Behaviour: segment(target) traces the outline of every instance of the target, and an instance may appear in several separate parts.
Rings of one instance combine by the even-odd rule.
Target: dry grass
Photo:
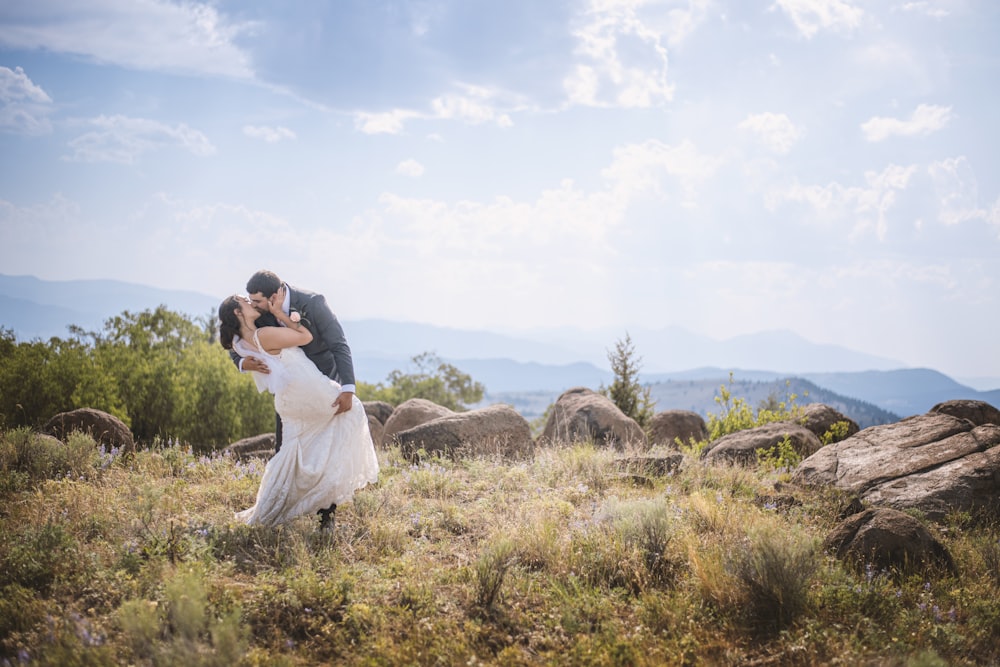
[[[381,479],[338,510],[336,532],[319,534],[315,517],[303,517],[275,530],[237,525],[232,514],[252,504],[262,467],[173,447],[140,451],[129,461],[98,455],[92,447],[26,455],[30,434],[10,432],[0,435],[0,661],[41,665],[307,665],[489,664],[493,665],[832,664],[998,664],[1000,625],[1000,544],[995,526],[952,525],[944,538],[958,565],[958,577],[898,578],[847,569],[821,552],[817,545],[836,521],[837,494],[793,490],[800,503],[783,509],[753,501],[774,491],[775,473],[707,466],[688,458],[681,472],[643,484],[620,474],[615,458],[627,455],[581,443],[539,450],[519,461],[486,452],[407,463],[398,450],[380,451]]]

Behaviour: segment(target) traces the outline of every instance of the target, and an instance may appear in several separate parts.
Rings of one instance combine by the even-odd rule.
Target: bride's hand
[[[284,295],[284,287],[282,286],[270,297],[267,299],[268,309],[270,313],[276,315],[283,310]]]

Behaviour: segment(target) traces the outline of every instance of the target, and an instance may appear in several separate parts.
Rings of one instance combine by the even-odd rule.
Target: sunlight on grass
[[[101,451],[88,439],[62,448],[22,431],[0,434],[0,659],[13,664],[261,665],[330,664],[760,664],[875,663],[886,657],[894,664],[988,664],[1000,661],[1000,542],[996,525],[973,526],[960,516],[945,536],[961,575],[899,580],[882,573],[845,567],[817,549],[846,499],[830,492],[793,490],[799,505],[783,509],[754,499],[774,492],[775,475],[764,470],[710,466],[688,455],[680,471],[636,485],[621,475],[616,459],[631,455],[582,443],[541,449],[515,461],[491,452],[410,463],[395,448],[379,451],[381,478],[338,509],[336,530],[322,534],[313,515],[273,528],[239,525],[232,514],[252,504],[264,462],[198,455],[180,446],[140,450],[128,460]]]

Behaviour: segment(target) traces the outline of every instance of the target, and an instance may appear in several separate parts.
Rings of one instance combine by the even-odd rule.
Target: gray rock
[[[271,432],[245,438],[235,442],[224,448],[223,452],[231,455],[237,460],[243,461],[251,458],[255,458],[267,460],[275,453],[275,447],[276,441],[274,432]]]
[[[610,446],[620,449],[630,446],[647,447],[646,435],[636,421],[628,417],[608,398],[587,388],[578,387],[565,391],[553,405],[539,441],[545,443],[567,443],[591,440],[599,446]]]
[[[692,411],[675,409],[658,412],[652,418],[650,426],[650,441],[653,446],[662,445],[676,448],[678,438],[685,446],[693,439],[696,443],[708,439],[708,432],[705,420],[697,413]]]
[[[821,438],[837,423],[844,421],[847,425],[847,431],[843,436],[835,438],[832,442],[836,442],[847,438],[859,432],[860,428],[856,422],[828,405],[817,403],[812,403],[805,406],[800,417],[795,420]]]
[[[528,455],[533,449],[530,425],[513,407],[502,403],[466,412],[455,413],[434,419],[397,433],[396,438],[404,455],[413,459],[421,449],[428,454],[440,453],[448,455],[460,452],[466,454],[498,454],[505,457],[516,457]]]
[[[905,513],[889,508],[875,508],[862,511],[847,518],[828,535],[824,542],[824,548],[840,559],[858,568],[872,567],[876,570],[888,570],[905,573],[931,568],[941,568],[955,573],[954,562],[949,552],[920,521]]]
[[[801,463],[793,474],[792,482],[812,486],[831,486],[854,493],[868,506],[885,506],[897,509],[918,509],[930,518],[940,520],[953,510],[994,516],[1000,503],[1000,426],[989,424],[978,426],[963,418],[934,412],[907,418],[896,423],[870,427],[843,441],[824,447]]]
[[[822,447],[820,440],[812,431],[801,425],[789,422],[775,422],[729,434],[710,443],[702,452],[702,458],[708,463],[732,463],[747,466],[756,465],[758,456],[757,450],[762,449],[767,450],[777,446],[787,437],[790,441],[792,448],[803,458],[810,456]]]
[[[402,403],[393,410],[391,415],[384,424],[383,441],[386,445],[394,442],[398,433],[438,418],[455,414],[452,410],[428,400],[420,398],[412,398]]]
[[[978,426],[989,424],[1000,425],[1000,410],[983,401],[963,399],[941,402],[931,408],[930,413],[946,414],[967,420]]]
[[[90,408],[82,408],[56,414],[42,427],[42,432],[65,442],[70,433],[77,431],[89,435],[98,443],[110,448],[118,448],[122,454],[130,454],[135,452],[135,444],[132,432],[126,424],[118,418],[106,412]]]

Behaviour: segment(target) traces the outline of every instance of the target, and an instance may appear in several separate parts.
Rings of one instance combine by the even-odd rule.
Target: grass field
[[[537,451],[529,460],[506,460],[490,453],[409,462],[394,449],[380,451],[381,479],[338,510],[336,531],[321,534],[315,517],[302,517],[278,529],[236,525],[232,513],[252,505],[264,463],[194,455],[186,448],[159,444],[126,459],[100,451],[88,437],[74,434],[66,446],[17,429],[0,435],[0,664],[46,665],[997,665],[1000,655],[1000,530],[959,515],[931,528],[953,554],[958,575],[932,571],[884,572],[846,566],[820,548],[847,499],[831,491],[794,489],[783,482],[788,471],[708,467],[689,455],[680,472],[660,478],[622,470],[617,453],[579,442]]]

